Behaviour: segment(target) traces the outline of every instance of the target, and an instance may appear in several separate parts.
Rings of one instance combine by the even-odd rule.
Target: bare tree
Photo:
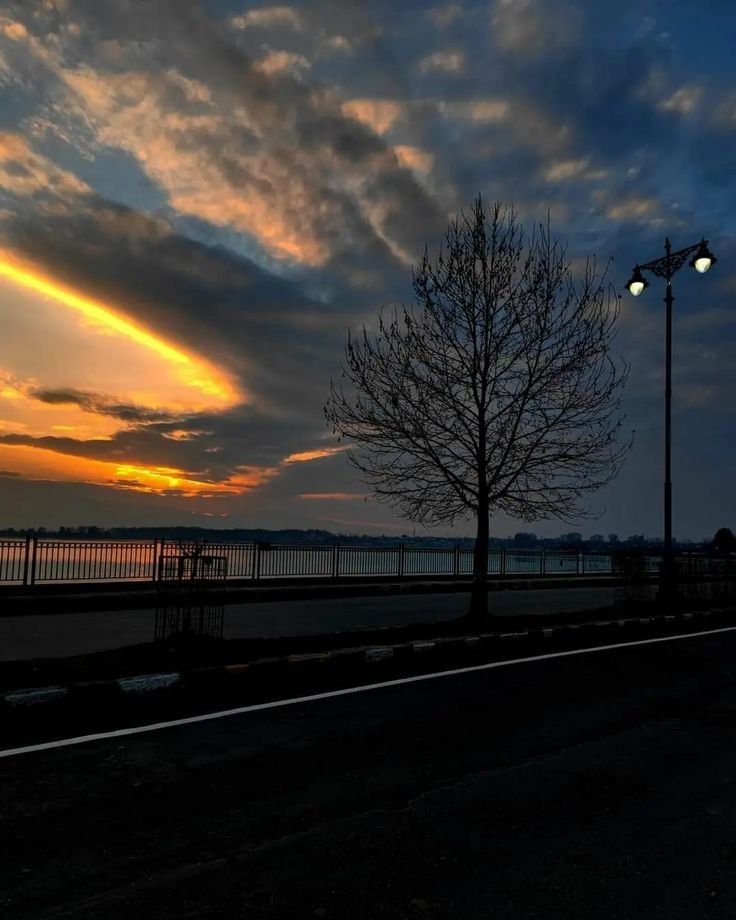
[[[527,237],[513,209],[497,203],[487,211],[478,196],[469,213],[452,220],[437,256],[426,253],[412,274],[416,306],[394,309],[388,319],[381,314],[377,333],[349,334],[341,384],[333,383],[324,414],[335,430],[353,443],[347,455],[379,500],[393,504],[406,519],[431,526],[476,517],[477,523],[470,615],[484,618],[488,614],[487,571],[490,515],[500,511],[524,521],[554,517],[567,522],[593,516],[582,498],[613,479],[631,443],[619,446],[620,400],[629,369],[613,360],[610,353],[620,302],[591,258],[575,282],[565,247],[551,237],[548,221]]]

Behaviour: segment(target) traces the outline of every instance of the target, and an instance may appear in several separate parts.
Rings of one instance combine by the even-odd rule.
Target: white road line
[[[293,698],[257,704],[168,721],[69,738],[11,749],[0,750],[0,759],[92,742],[118,738],[219,719],[231,716],[300,704],[402,685],[533,662],[680,640],[735,631],[736,626],[711,630],[577,649],[506,660],[413,676]]]

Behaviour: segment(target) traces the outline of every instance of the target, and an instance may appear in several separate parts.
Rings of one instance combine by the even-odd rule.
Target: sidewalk
[[[395,576],[375,576],[370,578],[343,577],[339,579],[305,578],[266,579],[261,581],[235,580],[226,582],[224,589],[228,605],[281,601],[298,601],[312,599],[401,596],[412,595],[467,593],[471,585],[471,577],[408,576],[400,579]],[[13,585],[0,585],[0,618],[23,614],[63,614],[86,612],[143,610],[156,607],[158,600],[157,584],[149,582],[105,583],[68,583],[57,582],[24,587]],[[609,575],[559,575],[515,574],[488,577],[488,593],[522,590],[555,590],[588,587],[613,587],[621,582],[620,577]]]
[[[326,598],[228,604],[225,612],[224,635],[225,639],[246,639],[317,635],[344,631],[437,622],[457,618],[467,610],[468,596],[466,583],[464,592],[390,595],[381,597]],[[0,617],[0,662],[47,658],[63,658],[153,642],[155,607],[142,609],[57,614],[30,614]],[[498,591],[489,594],[489,608],[500,617],[527,615],[544,616],[610,606],[613,602],[613,587],[588,587]]]

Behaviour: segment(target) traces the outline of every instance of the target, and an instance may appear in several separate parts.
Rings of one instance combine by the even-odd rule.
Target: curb
[[[24,708],[58,702],[62,699],[66,698],[68,692],[68,688],[59,686],[52,686],[41,688],[32,688],[22,689],[5,693],[2,696],[4,703],[9,706],[15,708],[22,707]]]
[[[351,672],[381,670],[395,665],[404,666],[432,659],[433,666],[446,659],[450,663],[466,660],[474,661],[490,652],[519,651],[524,648],[539,649],[548,646],[554,639],[571,640],[578,637],[585,646],[587,639],[598,641],[607,635],[620,640],[626,628],[638,637],[642,631],[675,626],[709,617],[725,617],[736,613],[736,606],[664,615],[636,617],[543,627],[515,632],[489,633],[413,641],[391,645],[344,648],[323,652],[290,655],[282,658],[266,658],[240,663],[202,667],[180,672],[146,674],[107,680],[80,681],[63,686],[21,688],[0,693],[0,713],[56,710],[80,704],[107,705],[117,702],[162,699],[177,693],[203,693],[236,688],[243,684],[272,679],[306,678],[320,671],[325,673],[331,668],[336,674],[349,668]]]
[[[123,694],[145,694],[171,688],[177,685],[181,679],[180,673],[170,673],[168,674],[152,674],[126,678],[117,679],[115,682]]]

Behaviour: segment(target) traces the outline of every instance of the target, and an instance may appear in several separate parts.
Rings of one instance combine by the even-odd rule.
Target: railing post
[[[152,570],[151,577],[153,582],[157,581],[159,577],[158,564],[158,556],[159,558],[158,545],[159,543],[158,538],[154,538],[153,545],[153,551]]]
[[[260,575],[260,544],[256,541],[253,546],[253,571],[252,576],[255,580],[259,579]]]
[[[576,565],[576,570],[578,575],[582,574],[581,573],[581,563],[582,555],[579,551],[577,554]]]
[[[32,538],[30,535],[26,535],[25,542],[25,551],[23,573],[23,584],[25,585],[29,584],[28,578],[29,578],[31,547],[31,542]]]
[[[398,577],[403,577],[404,573],[404,547],[403,543],[399,544],[398,551],[398,559],[397,570]]]
[[[31,585],[35,585],[36,573],[37,547],[38,538],[34,535],[30,537],[31,544],[31,550],[30,565],[28,574],[26,584]]]
[[[335,579],[338,577],[339,567],[339,545],[334,543],[333,548],[332,571],[332,578]]]
[[[540,552],[540,575],[546,574],[546,560],[545,551],[543,548]]]
[[[453,561],[453,576],[459,576],[459,547],[457,544],[454,548]]]
[[[506,572],[506,549],[502,548],[501,552],[500,569],[500,574],[505,576]]]

